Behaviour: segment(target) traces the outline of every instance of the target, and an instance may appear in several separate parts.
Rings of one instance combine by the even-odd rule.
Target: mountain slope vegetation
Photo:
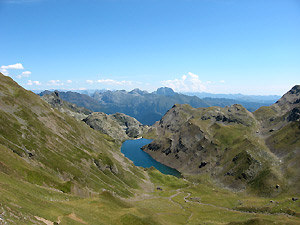
[[[269,198],[263,198],[243,192],[233,192],[217,185],[209,176],[191,175],[183,179],[164,175],[153,168],[143,169],[135,166],[121,154],[119,142],[104,134],[91,128],[82,121],[77,120],[66,113],[62,113],[33,93],[22,88],[10,78],[0,74],[0,224],[108,224],[121,225],[138,224],[153,225],[164,224],[168,225],[181,224],[242,224],[299,224],[299,214],[300,210],[299,201],[292,201],[290,195],[282,195],[272,198],[272,204]]]
[[[123,157],[119,151],[120,145],[116,143],[114,139],[106,135],[92,129],[88,125],[54,109],[47,103],[41,100],[40,97],[20,87],[11,78],[1,75],[0,90],[0,110],[1,108],[0,119],[1,169],[1,175],[11,177],[13,183],[18,180],[26,186],[27,184],[36,185],[61,193],[72,194],[83,197],[96,195],[104,190],[109,190],[120,196],[125,197],[134,196],[134,189],[139,189],[139,184],[144,177],[143,172],[131,164]]]

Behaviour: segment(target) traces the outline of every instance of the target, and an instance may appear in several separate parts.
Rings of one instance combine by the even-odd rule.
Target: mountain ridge
[[[75,104],[79,106],[87,108],[95,112],[103,112],[107,114],[113,114],[119,112],[135,118],[142,123],[148,125],[152,125],[157,121],[175,104],[189,104],[194,107],[225,106],[238,103],[244,105],[248,110],[253,111],[258,108],[265,105],[269,105],[270,104],[242,101],[243,100],[225,99],[209,98],[201,99],[195,96],[190,96],[174,92],[171,88],[163,87],[151,93],[137,89],[128,92],[124,90],[110,91],[96,91],[92,94],[90,96],[73,92],[59,92],[62,99]],[[50,92],[46,91],[39,94],[41,95],[47,94]]]
[[[252,113],[239,104],[223,108],[218,107],[200,108],[193,108],[187,105],[174,105],[164,116],[161,120],[157,122],[150,128],[149,135],[155,140],[143,149],[157,160],[184,173],[209,173],[223,184],[228,185],[232,188],[242,189],[247,187],[255,192],[268,193],[279,194],[274,185],[276,183],[281,184],[282,190],[289,189],[299,193],[300,187],[299,173],[300,167],[295,164],[300,157],[299,152],[300,148],[299,103],[299,86],[295,86],[273,105],[268,107],[263,107]],[[287,137],[292,134],[292,139]]]
[[[137,138],[141,136],[148,129],[147,126],[144,126],[138,121],[136,119],[121,113],[117,113],[110,115],[100,112],[93,112],[83,107],[79,107],[75,104],[70,103],[61,99],[57,90],[53,92],[46,92],[41,98],[45,101],[50,104],[52,108],[58,109],[61,113],[66,113],[80,121],[82,121],[89,125],[93,129],[101,131],[103,133],[108,135],[116,140],[121,142],[127,139]]]

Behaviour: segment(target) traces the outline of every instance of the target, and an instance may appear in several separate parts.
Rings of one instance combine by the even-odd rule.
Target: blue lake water
[[[181,176],[180,172],[175,169],[172,168],[162,164],[159,162],[155,160],[147,153],[140,148],[152,142],[153,141],[149,139],[145,139],[141,138],[143,139],[129,140],[125,141],[122,145],[121,150],[122,153],[134,163],[134,165],[143,167],[145,168],[154,167],[161,172],[168,175],[172,175],[177,177],[181,177]]]

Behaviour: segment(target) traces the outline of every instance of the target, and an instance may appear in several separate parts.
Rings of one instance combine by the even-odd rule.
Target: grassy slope
[[[153,183],[162,187],[163,191],[158,191],[150,192],[147,197],[136,198],[129,200],[122,200],[112,195],[108,192],[103,192],[94,197],[83,197],[62,193],[25,182],[17,180],[5,175],[0,176],[1,186],[1,209],[4,213],[3,218],[10,223],[23,224],[37,223],[34,216],[41,217],[53,222],[60,222],[60,224],[158,224],[225,224],[233,221],[238,222],[243,222],[255,219],[260,224],[264,224],[268,221],[273,224],[299,224],[299,217],[295,216],[295,212],[299,212],[299,203],[293,202],[287,197],[278,198],[273,200],[279,203],[270,203],[268,199],[260,198],[232,192],[223,189],[217,188],[212,184],[205,181],[193,185],[189,182],[185,181],[169,176],[165,176],[154,170],[149,172]]]
[[[121,155],[118,145],[107,136],[93,130],[83,123],[52,109],[36,95],[21,88],[9,78],[0,75],[0,149],[1,153],[0,162],[0,223],[17,224],[46,224],[40,220],[46,220],[63,224],[194,224],[226,224],[233,221],[255,221],[264,224],[268,221],[284,224],[299,224],[299,218],[292,214],[300,212],[299,202],[292,202],[289,196],[283,196],[272,199],[277,202],[270,206],[269,199],[255,197],[228,191],[217,187],[206,179],[199,180],[199,178],[189,177],[190,181],[164,175],[150,168],[147,172],[139,168],[135,167]],[[95,159],[108,169],[101,170],[93,163]],[[255,211],[261,211],[264,213],[244,213],[250,210]],[[294,216],[288,216],[284,214],[273,214],[279,212],[289,213]],[[163,191],[156,190],[155,186],[161,186]],[[190,197],[198,197],[196,202]],[[149,180],[144,183],[142,179]]]
[[[119,145],[114,142],[110,137],[93,130],[82,122],[79,122],[72,118],[53,109],[36,95],[19,87],[11,78],[0,75],[0,143],[1,155],[0,166],[1,176],[8,176],[18,181],[53,189],[68,194],[73,194],[82,197],[96,196],[104,189],[109,190],[122,197],[134,196],[135,189],[139,189],[139,183],[144,176],[143,171],[130,164],[128,160],[123,159],[119,151]],[[94,162],[96,160],[102,165],[100,170]]]
[[[290,110],[293,108],[297,109],[300,105],[296,102],[299,101],[299,95],[297,95],[297,89],[299,89],[299,86],[295,86],[288,92],[275,104],[269,107],[262,107],[253,113],[262,126],[261,132],[264,136],[265,142],[268,147],[280,160],[280,166],[281,170],[284,175],[286,183],[288,187],[288,191],[299,194],[300,192],[300,173],[299,175],[300,167],[299,161],[300,159],[300,124],[299,120],[290,121],[289,117],[294,110]]]
[[[238,110],[234,113],[230,114],[235,108],[229,110],[217,107],[202,108],[196,109],[186,105],[178,105],[167,113],[163,119],[162,125],[158,124],[149,131],[148,136],[154,138],[159,143],[167,143],[166,139],[174,140],[196,136],[200,129],[205,139],[198,141],[204,148],[204,150],[200,150],[202,159],[194,159],[190,163],[188,169],[194,165],[194,173],[209,173],[223,184],[235,189],[247,188],[248,191],[265,196],[273,196],[279,194],[274,185],[280,184],[281,188],[280,191],[285,192],[285,180],[278,165],[280,160],[269,150],[264,141],[257,135],[258,123],[254,117],[241,106],[236,106]],[[169,158],[169,165],[176,165],[177,162],[172,154],[165,156],[160,151],[154,153],[157,158],[162,157]],[[214,117],[218,115],[226,115],[228,119],[236,121],[237,122],[229,122],[215,121]],[[188,148],[190,156],[196,155],[193,151],[199,147],[195,145]],[[198,166],[202,160],[208,162],[206,166],[199,169]],[[162,149],[167,149],[170,145],[168,142],[169,146],[162,146]],[[180,164],[177,168],[181,169]],[[174,132],[180,135],[174,135]],[[185,172],[184,166],[182,171]],[[156,131],[159,135],[157,137]],[[181,150],[179,145],[179,151]],[[185,165],[183,160],[183,166]]]
[[[267,138],[267,143],[270,147],[274,153],[280,156],[282,160],[282,168],[289,183],[290,187],[290,191],[297,193],[300,193],[300,177],[299,173],[300,169],[300,153],[299,155],[300,149],[300,122],[292,122],[285,126],[281,129],[279,131],[275,131],[271,136]]]

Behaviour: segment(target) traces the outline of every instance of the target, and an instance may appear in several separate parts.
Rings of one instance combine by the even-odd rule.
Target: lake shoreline
[[[144,168],[148,168],[153,167],[160,171],[162,173],[167,175],[171,175],[175,176],[179,178],[182,177],[181,173],[175,169],[165,165],[157,161],[151,157],[148,153],[143,151],[141,148],[146,145],[152,142],[152,140],[150,139],[146,139],[141,137],[139,138],[130,140],[126,140],[126,141],[122,143],[121,150],[125,157],[129,159],[133,162],[135,166],[139,166]]]

